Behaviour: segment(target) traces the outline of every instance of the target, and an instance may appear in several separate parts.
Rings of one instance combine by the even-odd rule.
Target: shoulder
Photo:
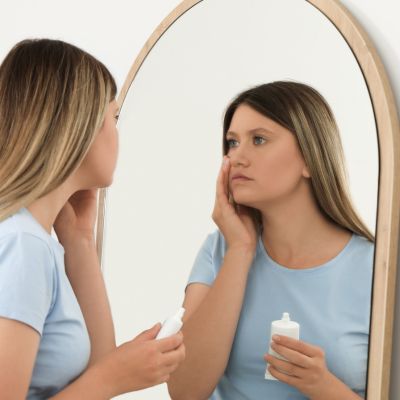
[[[55,260],[53,252],[46,241],[28,232],[10,232],[9,234],[0,236],[0,266],[3,273],[7,270],[7,264],[15,272],[17,271],[26,270],[36,274],[40,271],[45,274],[52,274],[55,267]]]
[[[189,283],[198,282],[209,284],[211,284],[215,278],[217,274],[225,254],[225,242],[223,236],[219,230],[215,230],[207,235],[198,252],[191,270],[189,278]]]
[[[48,313],[55,301],[57,289],[57,266],[53,251],[47,242],[43,238],[25,230],[10,226],[6,230],[3,225],[0,234],[0,315],[9,318],[21,321],[33,327],[42,335],[44,322]]]
[[[16,252],[21,254],[25,254],[30,253],[47,255],[51,258],[53,253],[49,244],[46,240],[39,236],[32,233],[21,230],[15,230],[13,231],[9,231],[5,233],[4,232],[0,233],[0,254],[10,251]]]
[[[210,254],[214,257],[223,257],[226,251],[226,243],[223,235],[218,228],[212,232],[208,234],[203,244],[203,248],[204,246]]]
[[[366,260],[373,261],[375,249],[375,243],[370,241],[364,237],[357,234],[353,234],[350,252],[349,253],[353,256]]]
[[[347,247],[346,255],[341,262],[346,269],[346,274],[352,275],[352,279],[358,279],[360,282],[365,280],[366,286],[370,285],[372,279],[374,264],[375,244],[367,239],[357,234],[353,234],[351,241]]]
[[[26,253],[39,252],[54,257],[53,240],[55,241],[32,217],[26,209],[22,208],[14,214],[0,222],[0,253],[6,249],[12,249],[20,251],[25,254]]]
[[[54,264],[54,255],[53,250],[46,236],[25,213],[21,210],[0,223],[0,262],[4,270],[4,266],[9,260],[13,265],[14,270],[19,265],[22,267],[28,265],[35,265],[36,268],[52,268]]]

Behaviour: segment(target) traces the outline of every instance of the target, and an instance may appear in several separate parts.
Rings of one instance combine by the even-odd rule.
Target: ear
[[[302,175],[306,178],[310,178],[311,176],[308,168],[306,167],[308,166],[304,166],[302,171]]]

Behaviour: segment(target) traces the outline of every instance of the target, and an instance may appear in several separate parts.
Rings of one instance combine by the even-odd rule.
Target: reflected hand
[[[234,205],[229,202],[229,178],[230,162],[229,158],[225,156],[224,161],[220,170],[217,181],[215,206],[212,214],[212,218],[219,228],[222,233],[229,248],[236,247],[242,247],[255,251],[257,240],[257,231],[253,220],[251,216],[252,211],[250,208],[240,205],[235,209]]]
[[[74,193],[60,211],[54,223],[54,228],[60,241],[64,246],[73,240],[84,238],[94,242],[94,228],[96,220],[97,210],[97,195],[98,189],[90,189],[86,190],[82,190]]]
[[[183,341],[183,335],[181,331],[171,336],[161,339],[155,339],[161,327],[160,322],[150,329],[146,330],[130,341],[123,344],[103,358],[99,366],[103,383],[109,388],[111,397],[124,393],[144,389],[168,381],[171,374],[185,358],[185,347]]]
[[[273,340],[270,347],[277,353],[285,358],[287,361],[279,359],[269,354],[264,355],[264,359],[270,364],[268,368],[272,376],[296,388],[308,397],[313,399],[320,398],[324,398],[324,393],[328,387],[332,385],[335,378],[328,369],[326,365],[324,352],[322,348],[307,343],[303,341],[292,338],[286,336],[278,335],[279,341]]]

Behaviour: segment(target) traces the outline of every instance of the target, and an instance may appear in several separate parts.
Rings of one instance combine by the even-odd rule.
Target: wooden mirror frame
[[[400,187],[399,181],[395,179],[395,171],[400,171],[399,122],[394,98],[384,66],[370,38],[361,26],[346,8],[337,0],[303,0],[314,6],[332,22],[349,46],[358,62],[367,84],[373,107],[378,135],[379,159],[379,182],[377,216],[375,256],[371,308],[371,322],[367,382],[367,400],[388,400],[389,392],[396,278],[399,235]],[[152,48],[173,23],[202,0],[184,0],[162,21],[147,41],[131,67],[117,100],[121,108],[132,82]],[[106,188],[100,190],[97,223],[96,243],[98,256],[101,264],[104,233],[104,223],[106,200]]]

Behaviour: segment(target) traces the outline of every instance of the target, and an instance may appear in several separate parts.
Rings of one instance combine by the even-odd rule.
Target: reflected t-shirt
[[[0,223],[0,316],[25,323],[37,331],[41,336],[27,397],[29,400],[46,399],[55,394],[78,376],[86,368],[90,354],[90,340],[81,310],[65,272],[64,259],[64,247],[43,228],[26,208],[22,208],[16,213]]]
[[[227,367],[210,400],[260,400],[264,399],[285,400],[301,400],[308,399],[298,389],[280,381],[264,379],[266,365],[263,356],[268,351],[271,321],[281,319],[284,312],[288,312],[292,320],[300,323],[300,340],[323,348],[328,369],[356,393],[365,398],[366,378],[368,351],[374,244],[354,233],[350,240],[338,255],[320,266],[303,269],[291,269],[276,263],[268,254],[260,236],[258,241],[256,253],[249,274],[242,308]],[[196,282],[212,285],[222,264],[226,246],[223,236],[218,230],[207,236],[198,253],[187,284]]]

